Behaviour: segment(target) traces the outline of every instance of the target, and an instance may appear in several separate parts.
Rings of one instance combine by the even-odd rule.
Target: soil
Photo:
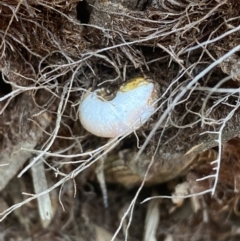
[[[45,240],[80,240],[85,241],[136,240],[185,240],[193,241],[208,240],[231,241],[240,239],[239,224],[240,127],[239,123],[240,43],[240,4],[238,0],[190,0],[133,0],[129,1],[103,0],[79,0],[59,1],[36,0],[2,0],[0,4],[1,14],[0,31],[0,231],[1,240]],[[145,125],[131,134],[118,139],[110,151],[108,139],[94,136],[82,127],[78,117],[78,107],[87,92],[101,87],[111,97],[126,81],[139,76],[150,79],[159,86],[159,96],[155,113]]]

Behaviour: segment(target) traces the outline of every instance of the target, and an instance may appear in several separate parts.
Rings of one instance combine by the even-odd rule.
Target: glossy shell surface
[[[150,117],[153,113],[155,109],[154,103],[157,96],[155,87],[153,83],[141,77],[132,80],[120,87],[114,98],[108,101],[101,97],[98,90],[91,92],[85,96],[79,107],[79,116],[82,126],[88,131],[96,136],[112,138],[130,133],[142,126]]]

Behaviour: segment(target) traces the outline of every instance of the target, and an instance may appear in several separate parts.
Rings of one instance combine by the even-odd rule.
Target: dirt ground
[[[111,241],[116,240],[141,241],[231,241],[240,239],[240,135],[239,86],[240,80],[240,2],[236,0],[125,0],[2,0],[0,4],[0,193],[0,240],[13,241],[69,241]],[[96,90],[103,93],[107,101],[112,101],[127,82],[140,78],[154,85],[154,112],[146,123],[132,132],[111,139],[91,134],[80,122],[82,113],[79,107],[88,94]],[[93,108],[93,116],[99,116],[108,123],[112,113],[98,111],[96,104]],[[100,128],[99,122],[94,123],[94,128]],[[136,105],[143,100],[137,99]]]

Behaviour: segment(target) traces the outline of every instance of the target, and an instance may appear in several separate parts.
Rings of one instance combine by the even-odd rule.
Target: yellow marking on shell
[[[131,80],[127,83],[120,87],[120,91],[123,92],[127,92],[132,90],[140,86],[149,84],[149,83],[145,78],[141,77],[137,77]]]

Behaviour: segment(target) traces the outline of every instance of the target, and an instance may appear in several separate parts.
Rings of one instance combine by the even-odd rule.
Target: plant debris
[[[99,240],[154,240],[187,240],[191,241],[210,240],[228,241],[238,240],[240,235],[239,224],[240,127],[239,123],[240,39],[240,4],[238,0],[182,0],[178,1],[168,0],[71,0],[67,1],[27,0],[2,0],[0,4],[0,145],[0,220],[1,236],[3,240]],[[142,76],[148,78],[158,85],[160,94],[156,102],[156,109],[150,120],[132,134],[127,134],[109,143],[107,139],[95,136],[86,131],[80,124],[78,109],[86,93],[103,87],[110,97],[129,79]],[[97,175],[100,164],[102,168],[102,183]],[[41,200],[49,204],[41,206],[37,203]],[[104,207],[107,197],[108,207]]]

